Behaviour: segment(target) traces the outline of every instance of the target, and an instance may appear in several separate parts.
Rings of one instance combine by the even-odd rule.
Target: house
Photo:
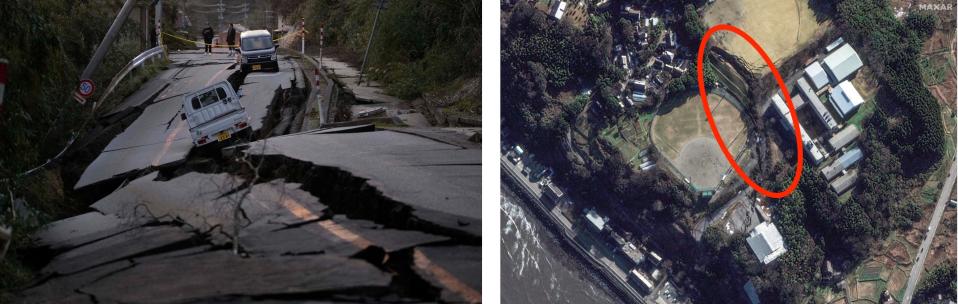
[[[669,51],[664,51],[659,57],[660,60],[665,63],[669,64],[673,62],[675,55],[673,52]]]
[[[600,216],[595,210],[594,208],[590,208],[585,210],[585,217],[588,223],[588,227],[596,232],[600,232],[604,230],[609,218]]]
[[[642,273],[636,269],[632,269],[629,274],[628,281],[634,285],[641,292],[646,294],[650,292],[654,286],[653,282]]]
[[[864,103],[864,100],[858,91],[850,81],[847,80],[842,82],[832,90],[829,99],[840,116],[844,119],[848,119],[859,106]]]
[[[564,1],[558,1],[553,8],[551,14],[554,17],[560,21],[565,13],[567,7],[567,3]]]
[[[619,250],[622,254],[622,256],[627,262],[626,267],[622,267],[625,269],[630,269],[638,267],[641,263],[645,261],[645,257],[637,247],[633,243],[629,242],[620,247]]]
[[[632,95],[631,98],[637,103],[643,103],[647,100],[647,96],[643,89],[637,88],[632,91]]]
[[[753,252],[763,264],[768,264],[786,252],[783,239],[781,235],[773,223],[769,222],[762,222],[752,230],[746,240]]]
[[[812,83],[816,91],[820,90],[829,83],[829,78],[827,74],[824,69],[818,61],[813,61],[810,65],[806,67],[804,71],[806,76]]]
[[[810,85],[804,78],[799,78],[797,82],[800,93],[804,94],[805,101],[810,103],[812,106],[814,111],[821,122],[830,130],[837,128],[837,123]]]
[[[844,154],[831,164],[821,169],[821,171],[828,181],[839,175],[843,171],[849,168],[860,160],[863,156],[862,152],[859,148],[855,148],[850,150]]]
[[[557,187],[554,183],[549,182],[544,185],[543,194],[554,202],[559,202],[564,195],[563,191]]]
[[[839,150],[853,141],[859,136],[860,132],[855,125],[849,125],[840,131],[835,134],[829,139],[829,143],[833,150],[837,151]]]
[[[831,182],[830,186],[839,196],[848,190],[854,185],[857,180],[858,175],[857,171],[852,171],[850,173],[840,177]]]
[[[844,44],[823,59],[824,67],[834,85],[844,80],[863,66],[863,62],[855,50],[848,44]]]

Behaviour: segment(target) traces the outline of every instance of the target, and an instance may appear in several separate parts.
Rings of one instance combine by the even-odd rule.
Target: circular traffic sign
[[[88,79],[83,79],[85,80],[81,80],[78,88],[78,92],[81,96],[86,97],[91,97],[95,89],[95,85],[92,80]]]

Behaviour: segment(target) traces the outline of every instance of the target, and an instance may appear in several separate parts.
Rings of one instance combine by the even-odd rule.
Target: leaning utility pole
[[[378,20],[381,12],[385,4],[385,0],[379,0],[377,11],[374,21],[373,28],[370,34],[364,54],[362,63],[357,82],[357,84],[361,84],[365,68],[369,50],[375,34],[377,30],[378,26]]]
[[[101,63],[108,50],[118,34],[120,29],[132,10],[135,0],[126,0],[120,11],[101,42],[98,46],[91,60],[84,69],[80,78],[82,80],[89,79]]]
[[[163,46],[162,31],[162,11],[163,13],[162,4],[162,0],[157,0],[155,7],[155,27],[157,43],[157,46]]]

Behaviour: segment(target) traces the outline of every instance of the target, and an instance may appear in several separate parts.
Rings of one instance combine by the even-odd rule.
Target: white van
[[[202,146],[214,142],[224,141],[235,136],[235,134],[250,128],[248,115],[240,102],[240,98],[235,92],[229,82],[223,81],[184,96],[181,118],[189,123],[189,130],[195,146]]]
[[[241,64],[241,71],[246,72],[265,70],[278,70],[277,57],[276,51],[277,47],[273,42],[270,32],[266,30],[243,31],[240,36],[239,60]]]

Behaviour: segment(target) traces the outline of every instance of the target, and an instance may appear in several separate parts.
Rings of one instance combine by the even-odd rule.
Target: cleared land
[[[718,185],[722,177],[730,167],[713,136],[698,95],[692,95],[671,101],[662,107],[652,125],[652,133],[653,141],[658,149],[681,175],[689,179],[697,188],[711,188]],[[745,141],[744,131],[745,125],[737,108],[720,96],[709,94],[709,101],[716,124],[723,139],[733,155],[737,155],[743,150]]]
[[[829,21],[818,22],[808,0],[796,0],[792,1],[780,0],[773,1],[761,0],[730,0],[713,4],[706,8],[703,19],[708,26],[726,23],[740,28],[746,32],[759,43],[775,64],[799,51],[825,32],[830,25]],[[764,62],[756,50],[742,38],[733,33],[721,32],[715,34],[712,39],[720,47],[741,58],[756,72],[761,75],[769,72]]]

